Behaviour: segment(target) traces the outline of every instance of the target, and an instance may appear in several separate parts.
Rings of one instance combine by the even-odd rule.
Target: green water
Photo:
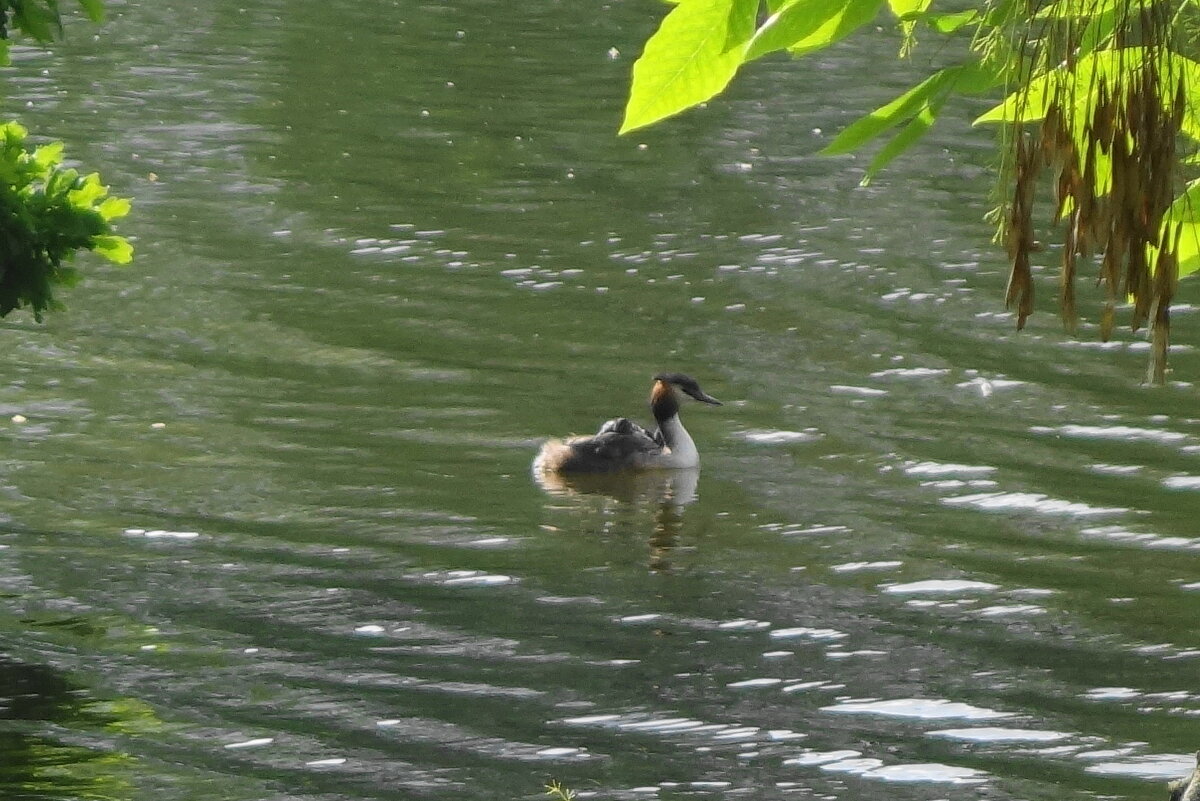
[[[17,315],[4,323],[0,482],[0,797],[19,799],[285,799],[536,798],[549,776],[601,798],[1159,799],[1199,746],[1200,435],[1195,285],[1182,287],[1171,386],[1144,388],[1145,343],[1125,332],[1111,347],[1063,336],[1051,310],[1053,275],[1040,287],[1043,310],[1020,335],[1001,307],[1004,267],[983,223],[992,144],[960,108],[944,130],[866,190],[857,187],[864,161],[814,155],[840,126],[899,91],[912,76],[890,73],[896,41],[879,31],[819,59],[760,63],[723,100],[653,131],[615,138],[629,67],[662,8],[657,4],[260,2],[161,2],[116,4],[100,35],[78,23],[52,54],[24,50],[0,87],[11,111],[138,201],[125,231],[136,237],[138,261],[126,271],[88,261],[88,279],[43,326]],[[726,405],[685,410],[705,464],[693,487],[687,476],[599,487],[540,487],[527,468],[544,437],[591,430],[612,415],[644,416],[651,374],[685,370]]]

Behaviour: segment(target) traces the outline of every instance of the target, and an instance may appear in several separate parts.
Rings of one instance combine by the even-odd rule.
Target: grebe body
[[[532,466],[538,472],[585,473],[604,473],[631,470],[694,468],[699,466],[699,453],[693,440],[680,421],[679,410],[683,398],[688,397],[707,404],[721,405],[720,401],[704,393],[694,379],[681,373],[663,373],[655,376],[649,403],[658,427],[652,432],[626,418],[618,418],[605,422],[595,435],[548,441],[544,444]]]

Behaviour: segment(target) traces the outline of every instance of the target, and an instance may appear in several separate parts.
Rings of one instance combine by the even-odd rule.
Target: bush
[[[79,273],[70,263],[78,250],[91,250],[119,265],[131,261],[133,248],[125,238],[114,234],[111,222],[129,213],[130,200],[110,196],[96,173],[81,175],[75,169],[61,167],[63,144],[57,142],[30,149],[26,146],[27,130],[15,121],[0,126],[0,317],[18,308],[28,307],[39,322],[45,310],[60,308],[52,292],[58,286],[72,286],[79,281]]]

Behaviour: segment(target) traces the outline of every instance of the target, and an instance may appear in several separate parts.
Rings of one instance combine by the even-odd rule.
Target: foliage
[[[636,130],[708,100],[724,89],[742,66],[775,51],[800,56],[831,45],[876,19],[886,6],[902,34],[901,57],[911,51],[920,37],[932,35],[957,45],[951,63],[843,130],[825,149],[826,154],[845,153],[886,137],[866,170],[864,183],[928,131],[952,98],[1006,90],[1008,97],[975,121],[1001,127],[1004,156],[1000,174],[1005,199],[994,216],[1013,265],[1006,300],[1017,312],[1019,328],[1033,309],[1032,254],[1037,247],[1031,217],[1040,176],[1050,173],[1054,218],[1064,233],[1059,304],[1067,327],[1075,326],[1074,283],[1079,259],[1093,259],[1106,294],[1100,334],[1110,336],[1117,306],[1130,299],[1132,328],[1149,322],[1152,340],[1151,379],[1161,383],[1165,373],[1170,302],[1178,279],[1200,268],[1200,183],[1192,182],[1181,195],[1190,152],[1200,143],[1200,64],[1190,56],[1196,48],[1190,36],[1200,25],[1198,0],[992,0],[974,8],[935,6],[934,0],[679,0],[648,42],[633,71],[633,82],[621,132]]]
[[[70,264],[77,250],[91,250],[119,265],[130,262],[133,250],[126,238],[114,234],[112,222],[129,213],[130,200],[110,196],[97,174],[81,175],[78,170],[62,167],[63,145],[59,141],[31,149],[26,145],[27,130],[15,121],[0,125],[0,318],[18,307],[29,307],[39,322],[45,310],[59,307],[52,292],[56,286],[71,286],[79,281],[78,271]],[[9,65],[9,32],[16,30],[45,45],[62,33],[58,0],[0,0],[0,64]],[[100,0],[78,0],[90,20],[97,21],[103,16]]]
[[[21,306],[29,306],[39,321],[44,310],[56,307],[52,291],[54,285],[70,286],[78,282],[78,273],[69,263],[77,249],[92,250],[118,264],[130,262],[133,250],[124,238],[113,234],[111,222],[129,213],[130,200],[110,196],[96,174],[81,176],[76,170],[61,167],[63,144],[53,143],[30,150],[25,145],[27,131],[14,121],[0,127],[0,317]]]
[[[568,789],[556,780],[551,780],[546,786],[546,795],[551,797],[555,801],[573,801],[577,796],[574,790]]]
[[[9,51],[10,46],[9,31],[16,30],[41,44],[48,44],[62,33],[61,15],[58,0],[0,0],[0,66],[7,66],[11,63]],[[78,0],[83,11],[94,23],[103,19],[103,9],[101,0]]]

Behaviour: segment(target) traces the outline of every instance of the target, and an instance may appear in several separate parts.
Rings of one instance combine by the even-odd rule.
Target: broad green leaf
[[[1182,82],[1187,96],[1182,119],[1180,125],[1182,132],[1194,140],[1200,141],[1200,63],[1172,53],[1172,73],[1159,73],[1177,75]],[[1172,88],[1168,89],[1172,96],[1164,99],[1164,105],[1172,106],[1174,100]]]
[[[1032,122],[1044,118],[1054,97],[1054,90],[1058,87],[1057,72],[1034,79],[1030,84],[1012,93],[1002,102],[974,120],[973,125],[989,123],[1020,122]]]
[[[788,47],[788,53],[794,57],[798,57],[833,44],[876,18],[884,4],[883,0],[843,0],[841,12],[812,34]]]
[[[883,147],[879,151],[871,161],[861,182],[865,186],[886,165],[911,146],[931,128],[936,119],[940,105],[926,105],[898,134]]]
[[[61,163],[64,146],[62,142],[54,142],[39,147],[34,150],[32,154],[32,161],[44,170],[57,165]]]
[[[683,0],[666,17],[657,32],[650,38],[642,55],[634,65],[632,85],[623,123],[619,132],[623,134],[658,121],[709,99],[725,88],[742,62],[741,46],[730,46],[730,19],[738,19],[741,13],[752,20],[757,8],[757,0]]]
[[[828,155],[844,153],[854,149],[891,128],[906,122],[931,105],[939,105],[953,93],[974,94],[986,91],[995,85],[999,80],[994,72],[976,62],[944,68],[895,99],[856,121],[846,128],[821,152]]]
[[[1163,217],[1163,229],[1170,236],[1177,236],[1176,254],[1180,278],[1200,271],[1200,179],[1189,182],[1184,192],[1175,199]]]
[[[1117,12],[1115,7],[1105,12],[1092,17],[1088,20],[1083,33],[1080,37],[1078,51],[1080,56],[1093,52],[1109,40],[1116,26],[1117,20]]]
[[[933,0],[887,0],[887,4],[892,12],[897,18],[904,19],[924,13],[929,7]]]
[[[46,44],[52,41],[56,32],[61,34],[61,22],[56,11],[41,4],[29,2],[23,2],[18,4],[13,4],[10,20],[11,26],[42,44]]]
[[[1200,225],[1193,223],[1181,223],[1176,251],[1178,266],[1178,276],[1182,278],[1200,271]]]
[[[96,208],[96,210],[106,222],[126,216],[131,210],[131,202],[128,198],[110,197],[106,197]]]
[[[1034,19],[1077,19],[1088,18],[1111,13],[1119,9],[1122,14],[1136,15],[1151,10],[1149,8],[1162,0],[1111,0],[1056,0],[1037,12]]]
[[[93,248],[95,252],[112,262],[118,264],[128,264],[133,258],[133,247],[124,237],[112,235],[100,235],[93,238]]]
[[[1019,25],[1021,20],[1027,18],[1029,12],[1027,0],[1000,0],[996,2],[989,2],[981,12],[984,26],[993,26],[1000,27],[1014,21]]]
[[[724,50],[742,49],[755,32],[759,0],[734,0],[729,11]]]
[[[1164,216],[1164,221],[1186,223],[1200,223],[1200,179],[1189,182],[1184,192],[1176,198],[1168,209]]]
[[[89,19],[95,22],[101,22],[104,17],[104,10],[101,0],[78,0]]]
[[[1020,123],[1037,121],[1044,118],[1055,98],[1063,94],[1075,98],[1077,103],[1085,103],[1102,76],[1111,86],[1120,83],[1120,74],[1136,69],[1144,62],[1143,48],[1126,48],[1118,50],[1107,50],[1089,54],[1078,60],[1073,70],[1058,68],[1046,72],[1034,78],[1025,86],[1012,93],[1001,103],[977,118],[973,124],[1009,122]]]
[[[963,65],[961,72],[957,75],[952,88],[954,92],[966,95],[977,95],[992,91],[1003,83],[1004,77],[999,66],[994,63],[973,62]]]
[[[849,152],[890,128],[900,124],[914,116],[927,105],[930,98],[942,92],[963,68],[961,65],[940,70],[919,84],[898,97],[848,126],[828,145],[821,152],[826,155],[834,155]]]
[[[107,194],[107,189],[101,182],[97,173],[88,174],[83,180],[82,184],[68,193],[68,198],[73,205],[83,208],[91,208],[102,198]]]
[[[27,129],[19,123],[15,121],[11,121],[0,126],[0,136],[4,141],[6,145],[20,145],[28,135]]]
[[[65,192],[71,191],[76,187],[79,177],[77,171],[69,168],[70,169],[57,169],[51,172],[49,177],[46,181],[45,192],[47,195],[52,196]]]
[[[924,19],[937,31],[944,34],[954,33],[964,26],[976,20],[979,16],[976,9],[953,13],[930,15]]]
[[[875,18],[885,0],[791,0],[770,16],[756,32],[747,49],[745,60],[750,61],[772,52],[785,49],[795,57],[830,45]]]
[[[1154,69],[1159,76],[1177,76],[1192,93],[1200,89],[1200,64],[1173,52],[1135,47],[1096,50],[1079,58],[1072,70],[1057,68],[1037,76],[1026,86],[1009,95],[1004,101],[976,119],[973,124],[1009,122],[1033,122],[1043,118],[1056,97],[1072,98],[1071,116],[1065,121],[1071,130],[1081,132],[1091,119],[1097,98],[1094,90],[1102,80],[1111,87],[1129,84],[1135,74],[1146,65],[1147,58],[1155,58]],[[1200,139],[1200,112],[1195,103],[1187,103],[1181,126],[1183,132],[1196,139]],[[1159,100],[1168,108],[1174,105],[1175,83],[1161,80],[1162,95]]]

